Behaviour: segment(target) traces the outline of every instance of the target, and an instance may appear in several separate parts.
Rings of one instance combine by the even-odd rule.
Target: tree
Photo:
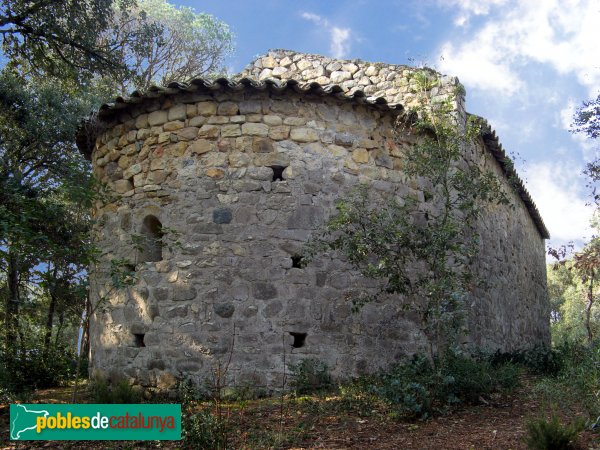
[[[596,99],[583,102],[582,106],[578,108],[575,114],[572,132],[577,133],[584,133],[589,139],[597,139],[600,135],[600,94]]]
[[[551,266],[553,272],[549,278],[549,285],[551,296],[559,306],[554,327],[556,337],[579,340],[582,333],[590,345],[595,338],[598,327],[598,321],[594,316],[597,311],[598,283],[600,279],[600,237],[594,236],[584,246],[582,250],[571,255],[573,245],[549,249],[547,253],[557,259],[557,263]],[[575,112],[573,125],[570,131],[574,133],[582,133],[590,139],[597,139],[600,135],[600,95],[594,100],[587,101]],[[597,213],[600,206],[600,194],[597,193],[596,186],[600,178],[600,159],[595,159],[587,164],[584,173],[588,179],[588,186],[595,204]],[[598,230],[600,224],[597,217],[592,220],[592,226]],[[566,277],[565,273],[570,274],[570,278]]]
[[[86,210],[93,195],[88,165],[75,150],[73,136],[80,121],[93,101],[92,97],[74,97],[61,86],[42,80],[24,81],[6,70],[0,73],[0,269],[4,274],[5,283],[4,316],[5,344],[9,354],[15,355],[23,341],[20,337],[19,312],[23,289],[33,282],[41,282],[38,265],[51,264],[63,278],[69,273],[80,272],[89,261],[92,250],[87,234],[89,218]]]
[[[326,230],[310,244],[309,258],[324,251],[331,250],[341,253],[362,275],[382,281],[380,290],[372,295],[364,294],[355,300],[358,306],[382,295],[397,295],[401,300],[404,308],[416,314],[422,331],[428,338],[432,358],[452,345],[460,333],[465,313],[466,298],[474,280],[471,262],[477,251],[478,240],[475,224],[484,206],[491,203],[510,203],[495,174],[481,169],[475,161],[470,162],[463,159],[465,146],[471,145],[480,132],[480,124],[472,117],[463,128],[457,121],[451,97],[439,102],[431,102],[430,91],[439,85],[438,75],[424,69],[413,76],[418,104],[406,120],[399,122],[397,126],[417,136],[418,143],[407,150],[405,157],[404,172],[415,181],[419,179],[426,201],[420,202],[407,195],[378,200],[365,186],[349,198],[340,200],[337,205],[337,214],[328,221]]]
[[[62,337],[69,322],[79,322],[85,306],[86,267],[96,254],[89,236],[91,221],[88,209],[98,192],[91,177],[90,167],[75,147],[75,134],[83,118],[104,101],[129,87],[146,88],[153,83],[167,83],[175,78],[208,75],[221,70],[222,59],[231,48],[231,36],[226,25],[209,16],[195,13],[189,8],[178,9],[160,0],[100,0],[4,0],[0,6],[0,29],[6,65],[0,73],[0,327],[0,359],[0,385],[16,378],[9,370],[21,370],[16,377],[37,377],[26,373],[29,369],[49,366],[55,358],[65,361]],[[65,364],[61,370],[69,369],[71,364]]]
[[[116,11],[115,15],[118,20],[101,35],[100,41],[108,45],[110,41],[118,43],[116,54],[121,65],[131,68],[132,76],[124,72],[121,77],[116,79],[116,89],[123,93],[133,89],[146,90],[152,85],[166,85],[172,81],[185,82],[197,77],[211,77],[224,72],[223,60],[233,49],[233,36],[226,24],[207,14],[195,13],[192,8],[175,6],[163,0],[139,0],[136,6],[127,12]],[[145,36],[144,39],[131,40],[131,36]]]
[[[67,70],[70,76],[78,77],[95,73],[105,73],[123,69],[119,60],[115,58],[115,40],[98,41],[98,34],[110,27],[114,15],[113,0],[4,0],[0,6],[0,32],[2,36],[2,50],[11,65],[16,66],[26,63],[32,71],[38,74],[53,75],[64,78]],[[124,13],[133,4],[133,0],[119,0],[116,9]]]

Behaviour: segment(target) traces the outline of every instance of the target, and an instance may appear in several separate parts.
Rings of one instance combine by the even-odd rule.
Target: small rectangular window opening
[[[295,268],[304,268],[305,264],[304,265],[303,257],[300,255],[294,255],[291,257],[292,261],[292,267]]]
[[[307,333],[293,332],[288,333],[294,338],[292,345],[293,348],[300,348],[304,346],[305,344],[305,340],[307,336]]]
[[[134,342],[136,347],[145,347],[144,339],[145,335],[146,334],[135,334],[134,332]]]
[[[284,181],[283,174],[283,173],[286,168],[287,167],[283,166],[274,165],[269,167],[273,170],[273,176],[272,180],[273,182],[278,181]]]

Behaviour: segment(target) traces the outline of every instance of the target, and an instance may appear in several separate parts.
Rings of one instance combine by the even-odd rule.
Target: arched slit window
[[[162,224],[155,216],[149,215],[144,218],[140,232],[142,239],[140,251],[140,262],[154,262],[162,260]]]

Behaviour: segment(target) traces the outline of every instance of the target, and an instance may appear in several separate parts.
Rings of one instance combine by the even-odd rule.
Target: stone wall
[[[356,59],[352,60],[337,60],[320,55],[299,53],[287,50],[271,50],[265,55],[257,58],[235,77],[239,79],[245,77],[261,80],[272,79],[288,80],[292,79],[307,83],[315,82],[323,86],[333,84],[338,85],[349,95],[361,90],[368,97],[383,98],[390,104],[401,104],[406,110],[416,105],[417,97],[414,92],[417,85],[412,76],[417,69],[409,66],[368,62]],[[457,77],[441,76],[439,86],[434,87],[430,95],[432,101],[439,101],[449,98],[455,100],[455,107],[464,117],[464,96]]]
[[[172,88],[104,114],[107,128],[99,138],[92,156],[95,175],[115,195],[96,205],[96,240],[103,253],[100,263],[92,271],[92,299],[106,298],[92,317],[92,369],[124,373],[145,386],[171,387],[176,377],[189,377],[199,382],[210,375],[212,367],[232,357],[228,376],[234,384],[248,383],[271,390],[281,388],[284,356],[288,366],[310,356],[326,362],[336,377],[352,376],[386,367],[402,357],[425,348],[425,339],[397,301],[390,299],[367,305],[357,314],[352,313],[348,296],[354,291],[375,288],[374,282],[354,274],[345,262],[325,256],[304,267],[297,267],[295,258],[311,234],[334,212],[335,201],[365,181],[381,196],[410,195],[423,202],[423,188],[402,173],[403,148],[413,144],[414,137],[394,134],[394,122],[402,110],[340,97],[321,90],[305,93],[271,87],[219,85],[208,88],[200,86],[187,92]],[[513,193],[513,207],[492,207],[481,223],[481,273],[487,284],[473,289],[469,342],[494,349],[515,349],[549,341],[543,240],[519,196]],[[144,230],[144,220],[151,216],[178,235],[166,233],[161,261],[139,262],[141,253],[135,249],[131,238]],[[121,258],[135,261],[136,283],[131,289],[113,290],[109,277],[110,260]],[[468,149],[465,157],[485,164],[505,180],[503,169],[482,144]],[[292,62],[300,70],[305,57]],[[293,346],[305,334],[303,346]],[[382,66],[372,78],[385,74]],[[326,74],[338,72],[335,63]]]

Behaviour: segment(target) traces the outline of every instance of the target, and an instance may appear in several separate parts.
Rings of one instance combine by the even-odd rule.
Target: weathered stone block
[[[255,282],[252,287],[252,293],[255,298],[259,300],[269,300],[275,298],[277,295],[277,290],[274,284],[265,282]]]
[[[268,153],[273,151],[273,145],[271,140],[270,139],[260,138],[255,138],[253,139],[252,148],[253,152],[258,153]]]
[[[352,153],[352,158],[356,163],[365,164],[369,162],[369,153],[366,149],[358,148],[360,149],[355,149]]]
[[[197,136],[199,131],[197,127],[187,127],[180,130],[176,133],[176,134],[179,140],[187,141],[195,139]]]
[[[293,128],[290,133],[290,138],[295,141],[300,142],[313,142],[319,140],[319,135],[317,131],[311,128]]]
[[[187,117],[187,106],[189,105],[181,104],[177,104],[169,109],[168,112],[168,120],[171,121],[182,121],[186,119]]]
[[[236,137],[241,135],[241,129],[240,125],[236,124],[231,124],[227,125],[224,125],[221,129],[221,136],[224,137]]]
[[[231,209],[227,208],[218,208],[220,209],[215,209],[213,212],[213,222],[217,223],[218,224],[227,224],[231,223],[233,215]]]
[[[308,206],[304,205],[296,208],[288,220],[287,224],[287,228],[292,229],[314,229],[322,223],[324,215],[323,214],[323,208],[316,206]]]
[[[203,125],[199,130],[197,135],[198,137],[211,138],[215,138],[219,136],[220,128],[214,125],[210,125],[206,124],[208,125]]]
[[[280,301],[276,300],[275,301],[269,302],[265,308],[264,309],[264,313],[265,317],[270,318],[272,318],[278,315],[283,309],[283,305]]]
[[[169,299],[169,296],[170,292],[168,288],[161,287],[157,287],[152,290],[152,294],[154,298],[158,301],[165,301]]]
[[[163,128],[165,132],[169,132],[179,130],[183,128],[184,128],[184,122],[182,121],[171,121],[173,122],[168,122],[163,125]]]
[[[140,164],[135,164],[131,166],[128,169],[123,172],[123,178],[125,179],[129,179],[133,177],[134,175],[139,174],[142,170],[142,165]]]
[[[214,306],[214,310],[217,315],[223,318],[229,318],[233,316],[235,310],[235,306],[231,303],[227,302],[223,303],[216,303]]]
[[[167,111],[162,110],[158,110],[158,111],[151,112],[148,116],[148,124],[151,126],[156,126],[161,125],[167,122],[168,118],[168,114]]]
[[[116,192],[121,194],[129,191],[133,189],[133,185],[130,180],[126,180],[122,179],[124,180],[118,180],[114,182],[114,188]]]
[[[178,318],[187,317],[188,313],[188,306],[184,305],[180,305],[182,306],[177,306],[168,308],[164,313],[165,320],[166,319],[171,319]]]
[[[217,104],[214,102],[210,101],[208,102],[201,102],[197,104],[197,113],[202,116],[211,116],[217,113]]]
[[[242,125],[242,133],[246,135],[253,136],[268,136],[269,127],[267,125],[260,123],[246,123]]]
[[[148,114],[141,114],[136,118],[135,123],[135,127],[139,130],[146,128],[149,126],[148,119]]]
[[[203,154],[212,151],[216,149],[216,145],[214,141],[210,141],[205,139],[199,139],[191,144],[189,147],[189,151],[193,154]]]
[[[257,100],[248,100],[246,101],[241,101],[239,104],[239,110],[240,114],[245,114],[260,113],[262,109],[261,104],[261,102]]]
[[[330,77],[332,82],[335,83],[341,83],[352,78],[352,74],[350,72],[346,71],[335,71],[331,73]]]
[[[192,117],[189,121],[188,125],[191,127],[199,127],[201,126],[207,122],[207,117],[203,116],[195,116],[197,117]]]
[[[238,103],[234,102],[223,102],[218,105],[217,112],[220,115],[233,116],[238,114],[239,110],[239,108]]]
[[[220,179],[224,177],[225,173],[225,171],[221,169],[212,167],[206,170],[206,175],[211,178],[216,179]]]
[[[290,131],[290,126],[284,125],[280,126],[275,126],[270,128],[268,134],[269,138],[273,139],[274,140],[281,140],[288,139]]]
[[[181,301],[192,300],[196,298],[197,292],[196,288],[192,286],[175,286],[173,289],[173,301]]]

